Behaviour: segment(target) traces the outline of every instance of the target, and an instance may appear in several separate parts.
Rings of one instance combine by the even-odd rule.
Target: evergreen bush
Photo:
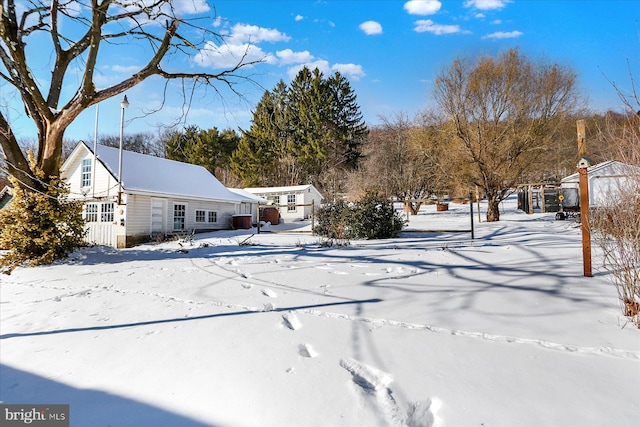
[[[44,191],[29,191],[21,189],[16,179],[10,178],[13,188],[13,196],[8,206],[0,212],[0,247],[7,250],[0,258],[0,271],[8,275],[17,267],[23,264],[33,266],[50,263],[64,258],[76,248],[83,245],[84,229],[84,221],[82,217],[82,206],[80,202],[68,200],[69,189],[59,177],[52,177],[47,184],[43,183]]]
[[[394,211],[393,204],[388,200],[382,197],[377,193],[368,193],[352,205],[342,200],[321,207],[317,216],[318,225],[313,230],[320,235],[332,239],[342,240],[357,239],[383,239],[395,236],[404,227],[404,220]]]

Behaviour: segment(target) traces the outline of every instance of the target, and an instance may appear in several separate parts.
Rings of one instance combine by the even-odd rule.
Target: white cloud
[[[441,1],[435,0],[411,0],[404,3],[404,8],[409,14],[418,15],[431,15],[437,13],[440,9],[442,5]]]
[[[366,75],[363,70],[361,65],[349,63],[350,64],[334,64],[331,68],[333,72],[337,71],[344,75],[349,77],[354,80],[358,80]]]
[[[203,48],[195,55],[193,59],[195,63],[201,66],[216,69],[234,67],[241,61],[245,62],[262,61],[270,64],[274,64],[278,61],[270,54],[265,53],[260,47],[250,44],[235,44],[229,43],[218,46],[213,41],[208,41]]]
[[[210,11],[210,8],[206,1],[207,0],[191,0],[187,1],[183,1],[173,2],[173,6],[175,9],[178,15],[195,14],[202,13]]]
[[[311,55],[309,51],[295,52],[290,49],[284,49],[276,52],[276,56],[280,59],[280,64],[289,64],[310,62],[315,58]]]
[[[502,21],[498,19],[494,20],[490,23],[493,25],[498,25],[502,23]]]
[[[519,31],[513,31],[509,32],[497,32],[481,37],[484,39],[500,39],[515,38],[519,37],[524,34],[523,33]]]
[[[375,21],[366,21],[359,25],[359,27],[365,34],[370,35],[375,35],[382,34],[383,30],[382,29],[382,25]]]
[[[264,28],[253,25],[241,24],[237,24],[232,27],[230,36],[231,40],[227,42],[236,44],[245,43],[243,42],[259,43],[265,41],[270,42],[289,41],[290,37],[283,33],[275,29]]]
[[[467,0],[464,5],[466,7],[473,7],[477,9],[484,10],[490,10],[501,9],[505,7],[511,0]]]
[[[296,22],[304,20],[304,16],[300,15],[296,15],[295,18],[295,20]]]
[[[294,79],[297,74],[304,66],[312,70],[317,68],[326,76],[334,72],[338,71],[343,75],[353,80],[358,80],[366,75],[360,65],[354,64],[338,64],[330,65],[328,61],[324,60],[319,60],[312,62],[298,65],[290,68],[287,72],[290,79]]]
[[[459,25],[443,25],[434,23],[432,20],[419,20],[415,22],[415,26],[414,31],[419,32],[428,32],[432,33],[436,35],[451,34],[458,33],[462,31]]]

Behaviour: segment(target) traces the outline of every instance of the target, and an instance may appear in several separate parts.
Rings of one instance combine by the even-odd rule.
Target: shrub
[[[44,184],[45,191],[27,191],[20,188],[18,182],[12,178],[13,196],[10,203],[0,213],[0,247],[8,250],[0,259],[0,271],[9,275],[15,268],[23,264],[34,266],[44,264],[49,264],[59,259],[63,259],[76,248],[83,244],[84,230],[84,222],[81,212],[81,202],[71,201],[67,198],[69,191],[59,177],[50,178],[49,184]]]
[[[314,229],[315,233],[333,240],[348,240],[349,228],[348,230],[349,217],[352,209],[346,201],[342,200],[339,200],[335,202],[321,206],[317,214],[317,223]]]
[[[610,187],[606,205],[593,211],[589,224],[594,232],[593,236],[602,251],[604,268],[611,274],[612,280],[617,289],[622,312],[640,329],[640,115],[635,113],[640,105],[640,99],[635,105],[627,104],[628,109],[623,121],[609,121],[599,137],[610,143],[614,150],[613,156],[627,165],[624,176],[618,178],[617,185]]]
[[[350,218],[351,235],[353,239],[381,239],[393,237],[400,231],[401,231],[405,221],[396,214],[393,205],[390,201],[383,198],[378,193],[368,193],[354,205]]]
[[[404,220],[393,210],[393,204],[376,193],[367,193],[364,197],[352,205],[342,200],[322,206],[318,213],[318,224],[314,230],[317,234],[328,238],[340,240],[359,239],[381,239],[393,237],[404,227]]]

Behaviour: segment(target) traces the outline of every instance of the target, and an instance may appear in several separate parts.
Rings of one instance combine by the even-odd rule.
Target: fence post
[[[315,225],[314,227],[315,221],[315,199],[312,199],[311,206],[311,228],[312,236],[314,236],[314,231]]]
[[[472,194],[470,191],[469,196],[470,213],[471,229],[471,239],[474,240],[474,221],[473,202]]]

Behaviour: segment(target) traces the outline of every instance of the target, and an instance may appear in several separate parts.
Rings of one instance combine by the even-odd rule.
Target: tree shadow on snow
[[[254,311],[248,310],[242,311],[218,313],[198,316],[173,318],[110,325],[94,326],[62,329],[46,331],[41,331],[22,333],[10,333],[0,335],[0,340],[6,339],[59,334],[91,331],[119,329],[179,322],[190,322],[200,320],[243,315],[279,312],[285,312],[299,310],[323,308],[333,306],[370,304],[383,301],[379,299],[370,299],[366,300],[354,300],[297,306],[277,308],[265,311]]]
[[[170,412],[161,408],[127,398],[96,390],[76,388],[38,375],[1,364],[0,369],[0,400],[5,404],[69,404],[69,419],[71,427],[82,427],[86,426],[99,427],[115,426],[122,427],[138,427],[142,426],[169,427],[179,426],[184,427],[214,427],[218,424],[207,424],[191,419],[186,416]]]

